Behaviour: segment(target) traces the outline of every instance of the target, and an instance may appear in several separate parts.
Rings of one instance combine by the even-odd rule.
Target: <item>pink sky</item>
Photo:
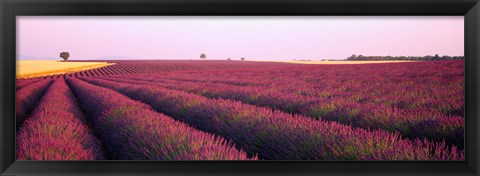
[[[242,57],[253,60],[281,60],[304,59],[316,60],[325,59],[344,59],[352,54],[373,55],[412,56],[435,55],[433,54],[464,56],[464,16],[432,17],[328,17],[324,16],[296,17],[233,17],[229,16],[219,17],[144,17],[39,17],[19,16],[17,20],[17,59],[61,59],[57,56],[63,51],[69,51],[71,60],[107,58],[114,58],[118,56],[139,59],[198,59],[201,53],[205,53],[208,59],[238,59]]]

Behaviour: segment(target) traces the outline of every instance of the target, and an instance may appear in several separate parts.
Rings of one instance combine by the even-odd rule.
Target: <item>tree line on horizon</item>
[[[440,56],[437,54],[433,55],[435,56],[430,55],[424,56],[369,56],[357,55],[353,55],[347,58],[347,60],[352,61],[367,61],[392,60],[405,60],[424,61],[428,61],[447,60],[464,60],[464,56],[451,56],[443,55],[445,56]]]

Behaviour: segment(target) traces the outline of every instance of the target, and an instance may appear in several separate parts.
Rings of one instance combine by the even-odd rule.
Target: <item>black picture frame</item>
[[[201,1],[195,0],[58,0],[0,0],[0,36],[1,42],[0,51],[1,55],[0,64],[1,70],[0,89],[0,172],[2,176],[19,175],[337,175],[440,175],[451,175],[474,176],[479,175],[480,164],[479,160],[480,156],[479,147],[480,143],[479,130],[480,124],[478,119],[480,110],[479,106],[480,54],[480,5],[479,0],[207,0]],[[466,161],[460,161],[15,161],[15,87],[16,23],[15,16],[35,16],[108,15],[120,16],[171,15],[208,15],[257,16],[274,15],[284,16],[333,15],[338,16],[355,15],[420,16],[432,16],[457,15],[465,17],[465,122],[465,142]]]

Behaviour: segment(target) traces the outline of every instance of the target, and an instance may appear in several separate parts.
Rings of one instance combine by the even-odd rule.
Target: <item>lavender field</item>
[[[208,61],[188,60],[182,61],[125,60],[111,61],[114,65],[71,73],[16,80],[17,156],[19,160],[464,160],[464,60],[401,62],[397,63],[312,65],[271,62],[225,61]]]

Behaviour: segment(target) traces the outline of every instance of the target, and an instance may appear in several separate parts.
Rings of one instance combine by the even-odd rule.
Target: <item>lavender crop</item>
[[[259,157],[264,159],[291,160],[464,160],[463,151],[458,152],[455,146],[449,148],[444,142],[436,143],[418,139],[412,140],[402,140],[399,134],[375,130],[367,130],[320,120],[314,120],[297,115],[292,115],[268,109],[222,99],[209,99],[205,97],[178,91],[152,86],[123,83],[91,78],[81,78],[88,82],[115,90],[135,99],[148,103],[156,110],[205,131],[215,133],[233,141],[250,154],[258,153]]]
[[[39,79],[19,79],[21,80],[17,80],[16,83],[16,90],[18,90],[28,85],[39,81]]]
[[[48,79],[44,80],[42,80],[31,84],[17,91],[16,92],[16,121],[18,127],[31,112],[36,106],[38,102],[42,97],[45,92],[53,81],[54,80]]]
[[[147,105],[130,99],[114,91],[104,88],[92,85],[78,79],[72,78],[67,80],[74,91],[77,97],[81,97],[79,101],[81,105],[85,110],[93,123],[94,130],[99,134],[108,155],[111,159],[134,160],[244,160],[249,159],[245,152],[237,150],[231,142],[219,137],[192,128],[185,124],[174,120],[169,117],[154,111]]]
[[[74,73],[51,75],[42,77],[53,79],[73,77],[94,77],[99,76],[118,75],[131,74],[154,73],[163,73],[181,71],[188,71],[197,70],[201,71],[210,70],[218,70],[236,68],[257,68],[262,67],[266,65],[271,66],[281,66],[286,65],[281,63],[263,63],[261,64],[249,62],[241,62],[219,61],[169,61],[151,61],[145,60],[141,61],[137,60],[134,61],[130,60],[105,60],[105,62],[116,63],[114,65],[93,69],[86,70]],[[82,62],[77,60],[75,62]]]
[[[325,120],[334,121],[356,127],[375,129],[381,129],[393,132],[399,132],[403,136],[411,139],[420,138],[426,138],[430,140],[439,141],[445,140],[449,144],[460,145],[463,149],[464,117],[447,115],[425,108],[419,108],[409,111],[400,109],[396,107],[392,107],[370,103],[360,103],[342,98],[326,100],[318,97],[300,95],[293,93],[273,91],[252,86],[237,86],[225,84],[213,83],[204,83],[168,80],[156,78],[148,78],[148,75],[137,76],[134,78],[129,79],[121,78],[114,78],[102,77],[102,79],[128,83],[151,85],[164,87],[202,95],[211,98],[222,98],[240,101],[246,103],[270,108],[279,110],[293,114],[299,114],[317,119],[321,118]]]
[[[74,97],[63,79],[57,79],[46,92],[44,96],[29,118],[23,124],[18,131],[16,140],[17,144],[17,148],[16,153],[19,160],[98,160],[104,158],[100,143],[96,137],[89,130],[85,122],[85,118],[78,106]]]

